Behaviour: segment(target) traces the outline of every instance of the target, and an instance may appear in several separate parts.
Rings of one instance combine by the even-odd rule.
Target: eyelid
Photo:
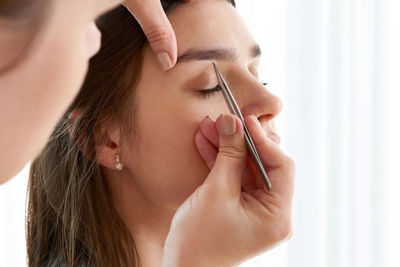
[[[219,87],[219,84],[215,84],[217,85],[207,88],[203,88],[200,90],[210,90],[215,89]]]
[[[211,88],[207,88],[199,90],[198,91],[200,94],[202,98],[208,98],[213,96],[217,93],[221,91],[220,85],[218,83],[215,87]],[[262,85],[266,87],[269,83],[263,81],[259,81]]]
[[[220,86],[219,85],[218,83],[215,87],[208,89],[203,89],[198,91],[201,96],[205,98],[206,97],[210,97],[214,95],[216,93],[220,92],[221,90]]]
[[[198,90],[201,91],[208,91],[217,89],[221,90],[220,85],[218,84],[215,85],[217,86],[213,86],[209,88],[205,88]],[[266,86],[270,84],[264,80],[260,80],[259,82],[264,86]]]

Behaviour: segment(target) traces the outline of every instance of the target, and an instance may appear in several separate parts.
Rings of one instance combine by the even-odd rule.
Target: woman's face
[[[136,88],[134,122],[136,136],[131,140],[133,145],[123,145],[121,154],[125,169],[145,198],[160,206],[176,209],[204,181],[209,172],[195,145],[194,137],[199,128],[200,121],[207,115],[214,120],[222,113],[230,113],[226,103],[221,92],[206,94],[201,90],[215,88],[218,82],[211,62],[215,62],[227,81],[244,116],[252,114],[259,119],[268,134],[274,132],[273,118],[281,111],[281,101],[269,92],[259,81],[257,70],[260,58],[260,51],[255,41],[249,33],[244,23],[233,6],[223,0],[203,0],[181,5],[171,12],[169,16],[178,40],[178,63],[172,70],[162,73],[157,66],[156,61],[148,46],[145,51],[141,78]]]
[[[44,22],[38,26],[38,32],[31,30],[36,26],[26,25],[16,19],[0,18],[0,59],[0,69],[6,68],[11,63],[22,57],[15,66],[0,74],[0,128],[4,129],[0,145],[6,153],[0,153],[0,169],[4,172],[0,177],[0,185],[5,177],[10,177],[28,161],[34,157],[44,145],[54,126],[78,91],[86,74],[89,58],[97,52],[100,46],[100,34],[93,22],[97,16],[116,5],[119,0],[56,0],[49,1],[50,7],[45,15]],[[22,53],[26,45],[33,36],[32,46],[27,49],[27,54]],[[8,166],[11,161],[12,167]]]

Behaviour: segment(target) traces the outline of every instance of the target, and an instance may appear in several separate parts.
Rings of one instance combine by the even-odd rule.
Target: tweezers
[[[268,190],[271,191],[271,185],[270,181],[262,164],[259,156],[253,141],[244,121],[242,114],[224,78],[218,69],[215,63],[213,63],[214,69],[216,73],[218,81],[219,87],[220,87],[229,108],[232,114],[236,115],[241,121],[243,125],[244,131],[245,140],[248,147],[252,155],[256,165],[261,175],[263,181]]]

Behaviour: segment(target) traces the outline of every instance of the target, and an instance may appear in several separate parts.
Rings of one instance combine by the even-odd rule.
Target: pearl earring
[[[119,155],[117,153],[115,156],[115,168],[120,171],[123,169],[123,165],[120,161]]]

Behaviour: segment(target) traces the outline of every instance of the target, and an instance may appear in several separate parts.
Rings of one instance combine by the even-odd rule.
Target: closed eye
[[[220,91],[221,91],[221,89],[219,85],[216,85],[214,88],[208,89],[199,90],[199,94],[200,93],[202,97],[207,98],[212,96],[216,93]]]
[[[209,89],[205,89],[199,90],[199,94],[200,93],[202,97],[207,98],[212,96],[216,93],[220,91],[221,91],[221,87],[218,85],[217,85],[213,88]],[[260,83],[265,86],[267,86],[269,83],[262,81]]]

